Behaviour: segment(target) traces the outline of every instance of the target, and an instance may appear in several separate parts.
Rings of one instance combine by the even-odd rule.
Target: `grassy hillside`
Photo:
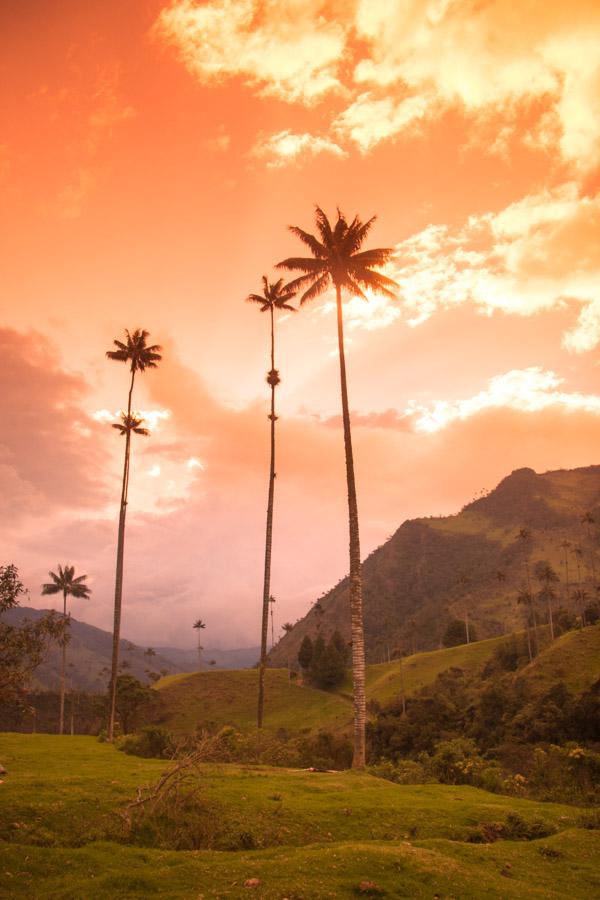
[[[367,661],[374,663],[386,658],[391,651],[431,650],[438,646],[450,619],[468,616],[480,638],[489,638],[523,626],[523,611],[515,599],[526,578],[525,560],[531,572],[538,560],[548,560],[562,580],[557,587],[558,601],[574,608],[573,590],[577,587],[586,591],[590,601],[596,597],[596,575],[600,576],[599,538],[600,510],[600,465],[573,470],[555,471],[539,475],[530,469],[516,470],[486,496],[465,506],[458,515],[407,520],[388,541],[372,553],[363,563],[364,624]],[[345,578],[324,596],[273,649],[271,659],[273,666],[296,665],[298,649],[305,634],[315,638],[319,627],[325,635],[337,629],[348,639],[350,634],[348,583]],[[581,523],[581,515],[590,511],[594,520],[591,527]],[[530,538],[523,543],[517,536],[524,527]]]
[[[257,670],[232,670],[228,671],[213,671],[167,676],[155,684],[167,704],[168,712],[164,725],[176,734],[192,733],[199,724],[205,727],[232,725],[244,730],[255,727],[257,695]],[[352,714],[350,701],[339,695],[313,689],[288,680],[288,671],[271,669],[266,672],[265,723],[269,731],[283,728],[296,731],[310,730],[321,726],[336,729],[345,726]]]
[[[192,734],[198,725],[211,728],[232,725],[241,730],[254,729],[257,686],[257,670],[234,670],[176,674],[162,678],[156,685],[168,707],[162,725],[177,734]],[[268,669],[266,675],[265,727],[269,730],[306,731],[320,728],[335,731],[349,727],[352,718],[351,697],[352,687],[350,674],[337,692],[321,691],[288,678],[287,670]],[[375,700],[384,706],[400,696],[403,688],[406,697],[412,696],[422,688],[433,683],[439,674],[451,668],[459,668],[467,675],[476,675],[490,659],[500,645],[511,637],[504,636],[460,646],[418,654],[388,663],[366,666],[367,700]],[[518,670],[514,677],[527,682],[533,687],[533,693],[541,692],[558,680],[563,680],[571,692],[576,694],[590,687],[600,676],[600,625],[565,634],[543,649],[533,663]]]
[[[200,791],[194,805],[196,850],[175,850],[164,832],[160,849],[153,846],[153,832],[147,828],[126,836],[118,810],[135,797],[137,787],[155,781],[166,763],[128,757],[87,737],[2,735],[0,756],[9,773],[0,787],[0,893],[1,897],[108,898],[218,898],[256,896],[270,900],[365,896],[493,898],[585,898],[598,895],[600,883],[596,862],[600,848],[600,833],[581,828],[587,812],[577,808],[497,796],[465,786],[400,786],[355,772],[326,774],[245,766],[202,766],[196,780]],[[470,834],[483,823],[508,823],[516,813],[526,823],[536,822],[546,836],[533,841],[502,840],[485,846],[468,842]]]

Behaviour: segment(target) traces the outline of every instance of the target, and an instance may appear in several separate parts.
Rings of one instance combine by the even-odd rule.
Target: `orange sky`
[[[314,204],[378,219],[369,243],[398,249],[389,272],[401,284],[397,301],[351,301],[346,308],[349,372],[364,556],[411,516],[453,512],[518,465],[544,469],[596,463],[600,434],[597,350],[600,334],[600,13],[597,2],[544,3],[360,0],[353,2],[226,0],[206,2],[25,0],[0,6],[0,131],[2,419],[0,442],[1,561],[18,564],[36,606],[47,569],[69,562],[90,575],[94,596],[75,616],[109,628],[122,443],[106,422],[125,402],[126,371],[102,356],[124,328],[145,327],[165,348],[163,366],[139,379],[135,405],[152,414],[153,434],[135,443],[126,551],[125,636],[148,644],[193,644],[192,622],[207,620],[206,645],[257,644],[268,463],[267,320],[242,300],[281,257],[301,252],[287,225],[312,229]],[[335,327],[330,298],[325,297],[277,325],[277,363],[281,373],[273,584],[279,625],[298,616],[346,571],[347,536]]]

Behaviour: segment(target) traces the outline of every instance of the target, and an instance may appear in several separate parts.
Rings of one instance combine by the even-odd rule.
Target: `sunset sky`
[[[396,248],[387,273],[400,283],[397,300],[350,300],[346,307],[347,352],[363,558],[409,517],[452,513],[517,467],[566,468],[600,462],[600,4],[595,0],[482,0],[207,0],[129,0],[23,0],[0,3],[0,338],[2,366],[0,454],[0,564],[15,562],[30,591],[29,604],[45,608],[39,589],[49,570],[68,562],[90,577],[92,598],[71,604],[76,618],[110,629],[123,440],[108,424],[126,403],[127,369],[104,358],[114,338],[141,326],[165,349],[161,368],[139,376],[134,402],[153,432],[134,441],[126,549],[123,636],[144,644],[192,646],[194,620],[204,618],[206,646],[258,645],[268,467],[268,319],[244,300],[283,257],[305,253],[287,225],[313,230],[315,203],[334,218],[337,205],[349,216],[378,216],[366,246]],[[277,363],[280,373],[273,587],[277,626],[302,616],[316,597],[347,573],[346,503],[334,305],[327,295],[277,322]]]

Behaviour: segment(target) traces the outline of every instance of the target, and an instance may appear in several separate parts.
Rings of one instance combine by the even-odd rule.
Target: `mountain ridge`
[[[561,579],[557,604],[573,608],[573,588],[576,582],[592,602],[597,598],[596,582],[591,573],[596,569],[598,534],[595,523],[600,523],[600,466],[593,465],[574,469],[560,469],[539,474],[527,467],[514,470],[486,495],[468,503],[452,516],[422,517],[403,522],[387,541],[371,553],[362,563],[365,640],[367,662],[378,662],[393,654],[438,648],[450,619],[467,617],[481,638],[489,638],[524,626],[523,610],[515,601],[538,560],[549,561]],[[318,599],[304,617],[276,644],[269,657],[272,666],[297,665],[297,654],[302,638],[339,630],[348,641],[351,634],[347,577]],[[580,520],[585,511],[591,514],[594,524],[586,529]],[[565,566],[564,542],[570,544]],[[527,537],[518,539],[523,529]]]

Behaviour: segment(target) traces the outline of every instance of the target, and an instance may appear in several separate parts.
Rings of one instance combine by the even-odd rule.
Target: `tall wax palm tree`
[[[353,767],[363,768],[366,760],[365,734],[366,716],[365,687],[365,665],[359,528],[344,347],[343,324],[342,291],[366,299],[364,289],[393,298],[398,286],[393,280],[373,270],[389,261],[392,255],[392,249],[359,250],[374,222],[374,217],[363,223],[356,215],[350,223],[339,209],[333,228],[321,207],[316,207],[317,237],[295,226],[290,229],[310,251],[313,257],[290,257],[280,262],[277,267],[303,273],[289,284],[290,289],[303,291],[300,302],[304,304],[322,294],[332,285],[335,290],[343,425],[349,516],[349,579],[350,591],[354,709],[354,748]]]
[[[63,567],[58,565],[58,573],[50,571],[49,575],[52,581],[42,585],[42,595],[63,594],[63,618],[67,620],[67,596],[88,599],[92,590],[84,583],[88,576],[84,574],[75,578],[75,567],[67,565]],[[65,683],[66,677],[66,646],[67,642],[66,635],[62,637],[62,654],[60,688],[60,704],[59,733],[64,734]]]
[[[544,561],[540,561],[536,564],[535,573],[537,578],[542,586],[539,597],[547,602],[548,618],[551,641],[555,639],[553,618],[552,603],[556,596],[553,586],[558,583],[560,579],[550,564]]]
[[[132,332],[126,331],[126,341],[113,340],[116,350],[107,351],[106,356],[112,360],[125,363],[129,365],[131,375],[128,395],[127,410],[122,415],[121,422],[114,425],[125,438],[125,450],[119,516],[115,586],[114,617],[108,729],[108,740],[113,741],[115,719],[118,670],[123,577],[125,526],[129,481],[131,438],[132,433],[143,435],[148,433],[146,429],[141,428],[141,419],[132,413],[132,398],[136,373],[142,373],[149,368],[156,368],[161,358],[161,347],[157,345],[148,346],[146,342],[150,334],[145,330],[137,329]]]
[[[199,671],[201,668],[201,656],[203,648],[201,644],[201,630],[204,630],[206,628],[206,624],[200,618],[194,623],[193,628],[197,630],[198,638],[197,648],[198,658],[198,665]]]
[[[266,530],[261,629],[261,650],[259,668],[257,723],[258,728],[262,727],[264,712],[264,684],[267,654],[268,623],[272,545],[275,472],[275,424],[277,417],[275,413],[275,390],[280,381],[279,373],[275,367],[274,317],[275,310],[297,311],[289,303],[295,292],[284,285],[283,278],[272,284],[263,276],[263,294],[251,294],[246,298],[247,302],[258,304],[261,312],[269,311],[270,316],[271,358],[271,367],[266,379],[271,388],[270,427],[270,462]]]

